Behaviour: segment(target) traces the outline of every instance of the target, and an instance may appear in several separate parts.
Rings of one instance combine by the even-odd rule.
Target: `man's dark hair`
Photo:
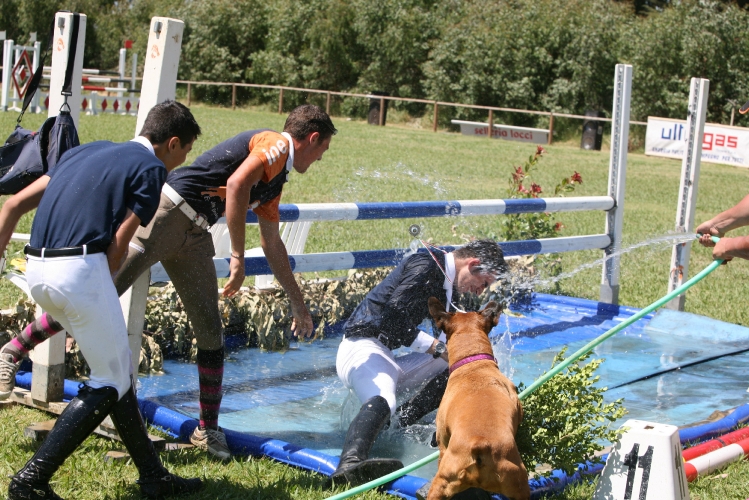
[[[198,137],[201,133],[200,127],[188,108],[179,102],[172,100],[168,100],[154,106],[149,112],[141,131],[140,135],[148,138],[152,144],[160,144],[172,137],[178,137],[182,147],[188,144]]]
[[[492,275],[496,277],[506,272],[507,268],[502,251],[498,244],[494,241],[489,239],[475,240],[454,251],[454,256],[460,258],[478,258],[481,263],[474,268],[479,272]]]
[[[305,139],[311,133],[318,132],[320,136],[319,141],[325,140],[336,134],[337,130],[334,126],[328,114],[321,108],[317,106],[307,104],[296,107],[289,115],[284,126],[284,132],[288,133],[295,139],[300,141]]]

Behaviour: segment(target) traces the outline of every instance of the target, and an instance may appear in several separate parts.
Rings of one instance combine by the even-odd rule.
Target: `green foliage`
[[[726,106],[728,99],[744,102],[749,94],[749,82],[746,77],[749,67],[749,60],[744,56],[749,48],[749,41],[746,36],[749,26],[749,17],[746,11],[733,4],[728,5],[714,1],[685,0],[657,15],[649,15],[625,26],[619,41],[622,62],[628,62],[634,66],[632,119],[644,120],[647,116],[686,117],[691,77],[710,79],[710,98],[708,102],[708,122],[729,123],[731,108]]]
[[[515,437],[524,463],[531,473],[543,464],[551,469],[560,469],[569,475],[575,472],[580,464],[587,461],[596,462],[595,452],[602,450],[601,442],[613,442],[618,432],[609,426],[626,413],[621,399],[608,404],[604,403],[603,394],[607,388],[599,388],[594,385],[599,379],[594,373],[603,360],[592,360],[581,367],[580,363],[590,358],[589,354],[569,365],[567,369],[546,382],[522,401],[524,418]],[[566,348],[555,356],[551,368],[565,359]],[[535,475],[550,476],[550,470]],[[517,389],[522,392],[524,385],[520,384]]]
[[[310,0],[306,2],[243,0],[133,0],[118,2],[107,0],[0,0],[0,30],[7,29],[8,37],[24,44],[33,30],[44,41],[54,11],[65,9],[88,14],[84,66],[116,70],[119,48],[129,38],[143,63],[150,19],[156,15],[183,19],[185,28],[179,78],[195,80],[256,83],[366,93],[379,89],[395,96],[524,109],[582,114],[588,109],[610,111],[613,93],[613,67],[623,61],[634,66],[632,119],[645,120],[648,115],[684,118],[691,77],[710,78],[711,90],[708,120],[727,124],[733,106],[728,101],[742,102],[749,93],[749,59],[741,56],[748,50],[749,13],[735,2],[711,0],[657,1],[567,0],[500,0],[488,3],[477,0],[380,0]],[[224,105],[230,102],[232,89],[212,86],[193,87],[193,98]],[[505,112],[496,114],[495,120],[515,125],[548,126],[548,117]],[[450,126],[450,118],[486,119],[485,111],[442,106],[439,118],[442,126]],[[275,103],[277,91],[238,88],[238,103]],[[364,117],[367,101],[359,98],[347,98],[332,105],[350,116]],[[391,103],[392,107],[415,116],[432,112],[424,103]],[[292,92],[284,96],[288,108],[315,98],[304,93]],[[557,136],[580,123],[561,120],[556,123]]]

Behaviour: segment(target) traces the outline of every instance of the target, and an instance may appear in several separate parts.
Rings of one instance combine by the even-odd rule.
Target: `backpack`
[[[78,134],[66,101],[57,116],[48,118],[36,132],[21,127],[20,122],[38,87],[46,57],[50,47],[53,33],[50,33],[47,51],[41,59],[24,98],[23,106],[15,128],[0,149],[0,195],[14,194],[22,190],[55,166],[62,155],[68,150],[80,145]],[[74,13],[71,37],[71,46],[62,93],[66,97],[71,95],[72,76],[77,42],[79,15]]]

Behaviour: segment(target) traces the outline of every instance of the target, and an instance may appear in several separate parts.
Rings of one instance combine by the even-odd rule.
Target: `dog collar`
[[[492,360],[496,365],[497,361],[493,355],[487,354],[477,354],[465,358],[455,363],[449,367],[449,373],[451,374],[457,369],[464,365],[465,365],[474,361],[483,360]]]

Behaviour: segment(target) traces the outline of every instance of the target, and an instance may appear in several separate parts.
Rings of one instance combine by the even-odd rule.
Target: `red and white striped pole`
[[[732,462],[742,459],[745,455],[749,454],[749,438],[747,438],[694,458],[688,461],[684,464],[684,468],[688,482],[691,482],[701,475],[712,472],[721,468]]]

